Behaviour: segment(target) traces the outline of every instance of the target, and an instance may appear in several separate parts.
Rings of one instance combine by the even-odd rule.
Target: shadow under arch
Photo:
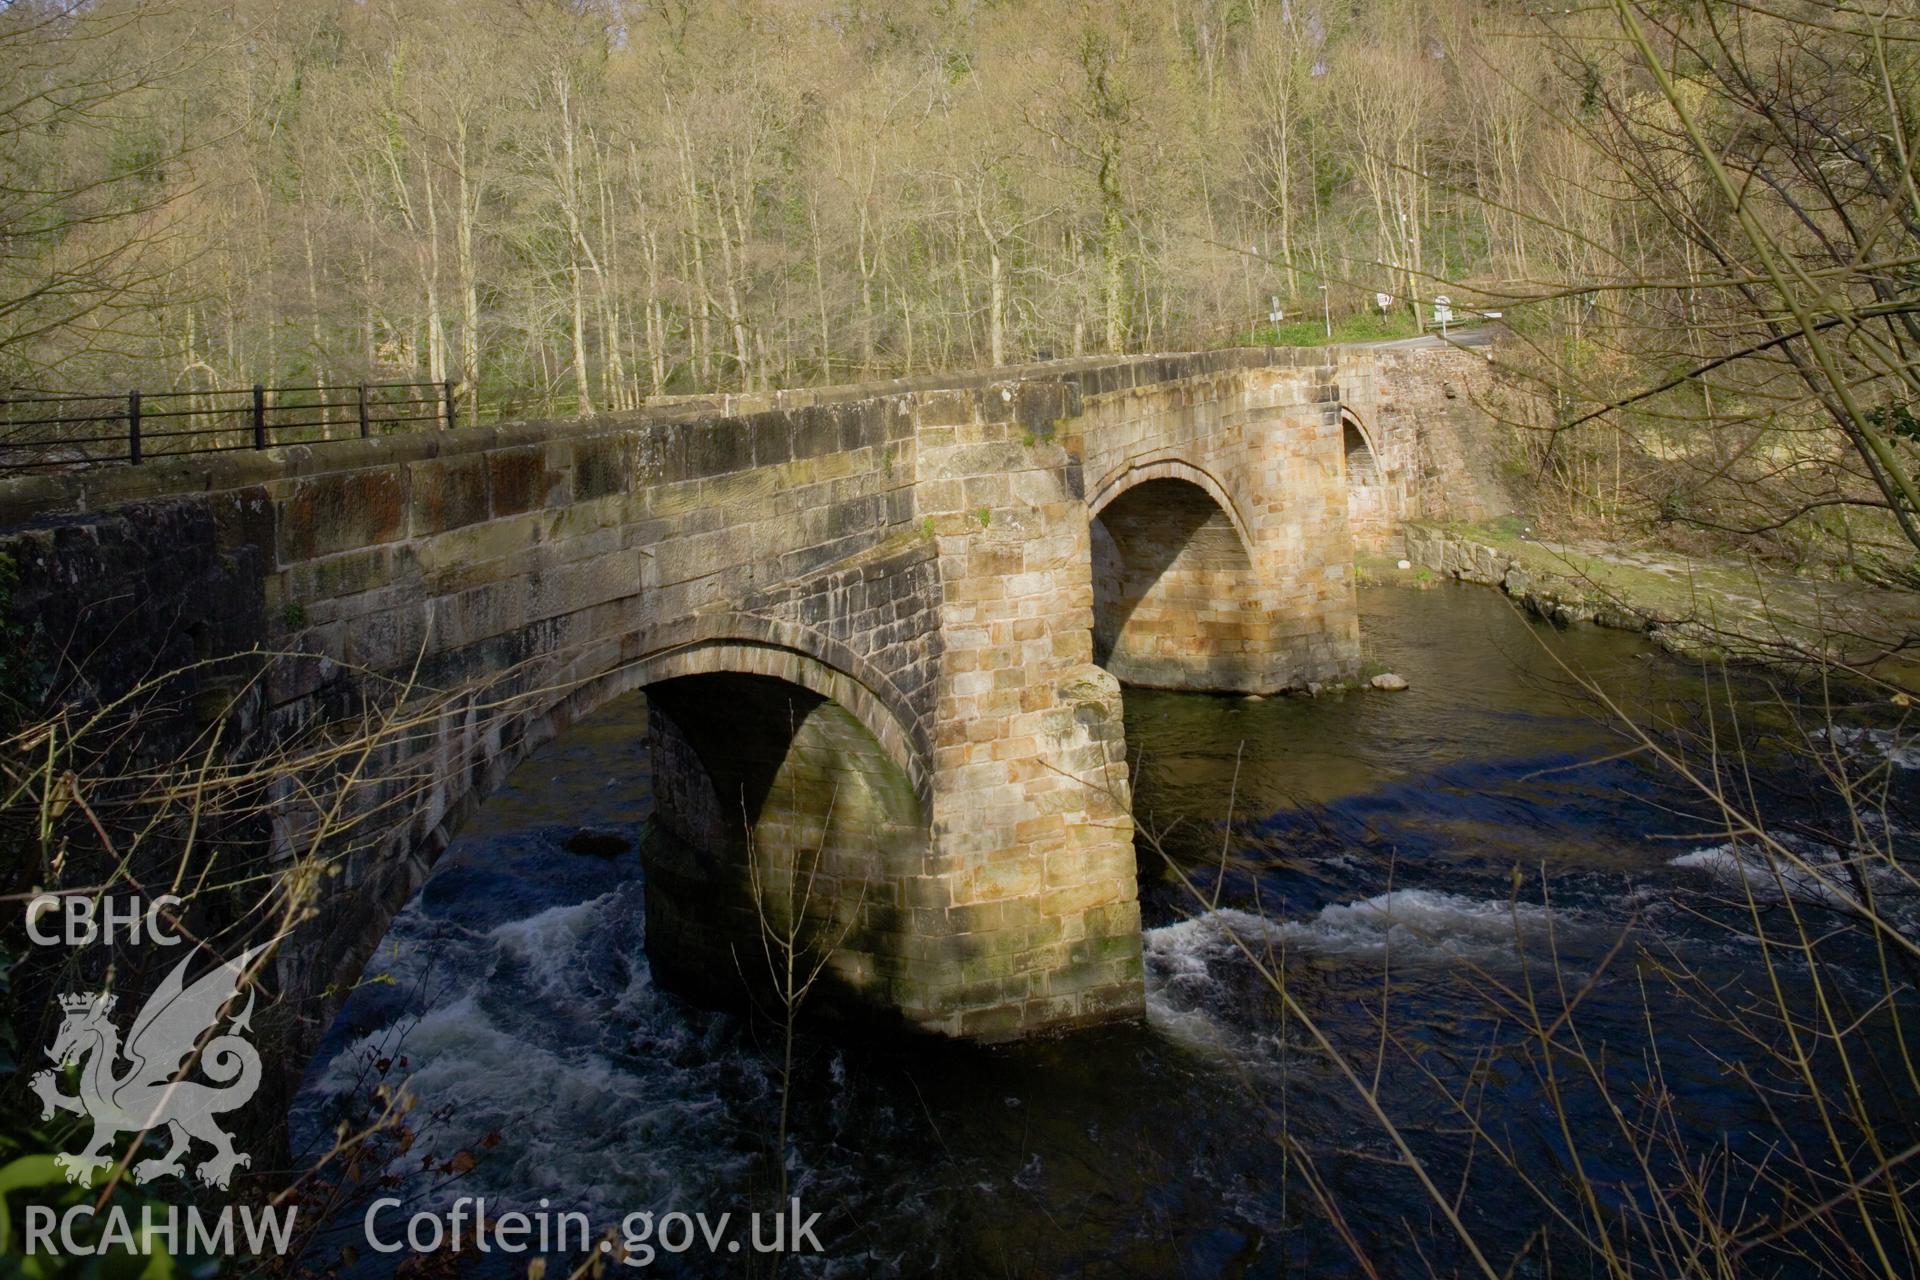
[[[804,688],[845,707],[889,753],[906,774],[923,804],[931,803],[931,742],[910,698],[892,678],[843,643],[805,626],[740,612],[715,612],[630,634],[620,639],[618,655],[603,662],[603,671],[575,682],[552,712],[562,729],[618,696],[653,683],[686,676],[725,673],[770,676]]]
[[[1091,523],[1094,600],[1094,659],[1127,685],[1196,689],[1235,687],[1241,677],[1231,670],[1249,650],[1246,641],[1263,635],[1255,561],[1241,525],[1218,485],[1189,467],[1164,465],[1155,470],[1136,469],[1105,493]]]
[[[766,935],[796,939],[813,954],[797,959],[806,971],[819,961],[832,1006],[896,1014],[909,954],[901,948],[913,931],[900,910],[912,883],[924,875],[931,836],[929,813],[894,754],[841,702],[785,677],[796,669],[781,661],[780,671],[741,673],[705,648],[682,662],[655,665],[644,690],[648,700],[648,747],[655,803],[654,825],[643,846],[647,951],[657,982],[712,1002],[778,1008],[782,977],[766,968],[785,958],[783,946],[768,952]]]
[[[1356,544],[1378,551],[1389,536],[1393,516],[1391,496],[1386,474],[1372,434],[1353,410],[1343,405],[1340,412],[1342,431],[1342,463],[1346,482],[1349,532]]]
[[[1343,405],[1340,411],[1343,442],[1343,459],[1347,467],[1349,483],[1378,484],[1384,479],[1372,434],[1352,409]]]
[[[1091,490],[1088,502],[1090,514],[1096,519],[1117,500],[1141,485],[1158,480],[1184,481],[1201,489],[1225,515],[1232,525],[1250,559],[1255,545],[1246,520],[1224,485],[1208,471],[1174,455],[1153,455],[1131,461],[1107,475]]]

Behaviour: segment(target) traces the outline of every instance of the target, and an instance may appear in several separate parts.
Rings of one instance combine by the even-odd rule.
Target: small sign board
[[[1376,302],[1379,309],[1383,312],[1387,311],[1394,304],[1394,297],[1390,293],[1384,292],[1376,292]]]
[[[1449,297],[1445,295],[1436,295],[1433,304],[1433,318],[1435,323],[1445,325],[1452,322],[1453,314]]]

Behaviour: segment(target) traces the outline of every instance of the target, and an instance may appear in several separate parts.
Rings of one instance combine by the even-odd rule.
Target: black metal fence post
[[[262,384],[255,384],[252,388],[254,444],[255,449],[264,450],[267,446],[267,439],[265,415],[265,391]]]
[[[370,437],[370,421],[367,384],[363,381],[358,387],[358,415],[360,435],[362,439]]]
[[[455,385],[452,379],[447,379],[443,385],[445,412],[445,426],[447,430],[453,430],[455,426]]]
[[[141,419],[141,394],[137,389],[129,392],[128,397],[129,460],[131,465],[139,465],[142,460]]]

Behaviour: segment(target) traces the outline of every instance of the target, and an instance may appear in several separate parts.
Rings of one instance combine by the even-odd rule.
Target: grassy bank
[[[1374,312],[1365,312],[1338,318],[1333,321],[1330,335],[1324,318],[1312,317],[1278,325],[1264,325],[1236,335],[1225,346],[1261,346],[1312,347],[1332,344],[1395,340],[1420,336],[1423,331],[1417,322],[1403,310],[1395,310],[1383,316]]]

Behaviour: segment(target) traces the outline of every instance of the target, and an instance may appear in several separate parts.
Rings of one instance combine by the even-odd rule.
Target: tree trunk
[[[467,121],[463,115],[457,120],[454,156],[458,200],[456,234],[457,262],[462,306],[461,373],[468,424],[477,426],[479,414],[479,348],[477,287],[473,239],[478,194],[470,180]]]

